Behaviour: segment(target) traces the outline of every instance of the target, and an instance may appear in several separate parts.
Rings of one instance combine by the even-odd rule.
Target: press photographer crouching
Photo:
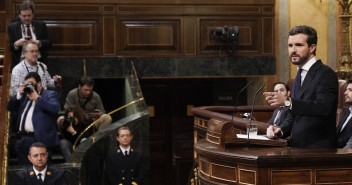
[[[90,124],[86,118],[84,113],[82,109],[77,106],[73,106],[66,109],[64,117],[60,117],[58,121],[58,126],[63,136],[63,137],[60,141],[60,148],[66,162],[70,162],[71,160],[71,156],[74,142],[78,137],[85,129]],[[82,142],[88,137],[92,134],[91,129],[84,133],[83,135],[78,143]]]
[[[6,108],[13,113],[17,113],[15,130],[17,138],[16,139],[15,146],[16,156],[19,164],[31,164],[27,157],[28,155],[29,147],[36,142],[43,142],[48,148],[49,157],[50,159],[51,152],[55,147],[59,145],[59,139],[55,123],[55,119],[59,110],[59,104],[57,92],[50,90],[45,90],[43,89],[40,76],[35,72],[29,72],[24,79],[24,84],[20,84],[17,94],[11,97]]]

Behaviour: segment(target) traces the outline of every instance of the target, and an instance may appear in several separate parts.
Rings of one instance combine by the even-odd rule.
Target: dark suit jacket
[[[43,185],[69,185],[68,180],[63,170],[51,168],[48,166],[45,177]],[[39,185],[36,174],[35,173],[33,169],[33,167],[28,167],[27,169],[16,172],[16,177],[17,175],[16,181],[16,185]]]
[[[335,145],[336,139],[336,116],[338,93],[338,81],[337,76],[333,70],[318,60],[310,68],[304,80],[299,94],[292,96],[292,108],[284,123],[280,126],[283,132],[283,137],[291,136],[290,146],[294,147],[311,148],[332,148],[337,146]]]
[[[57,133],[56,124],[56,120],[57,114],[59,110],[59,106],[58,97],[56,92],[51,90],[45,90],[42,95],[37,101],[34,108],[32,119],[34,131],[35,139],[40,142],[44,143],[47,147],[51,147],[59,145],[59,138]],[[7,109],[12,112],[16,110],[18,114],[16,128],[18,129],[20,125],[21,116],[29,99],[25,95],[19,100],[16,99],[16,95],[11,97],[11,98],[7,106]]]
[[[288,107],[282,107],[275,109],[271,118],[268,122],[269,124],[273,125],[274,123],[275,118],[280,108],[282,109],[278,119],[276,121],[276,125],[279,126],[283,123],[286,118],[286,117],[289,112],[289,111]]]
[[[337,141],[337,148],[342,148],[346,146],[346,144],[351,137],[352,135],[352,119],[350,119],[342,131],[340,133],[342,126],[346,120],[350,113],[349,109],[344,109],[343,115],[336,129]]]
[[[144,164],[143,155],[139,152],[132,149],[130,151],[128,156],[124,156],[122,153],[120,148],[116,150],[109,151],[106,162],[106,184],[118,184],[122,183],[124,185],[129,185],[133,182],[135,182],[139,185],[143,184],[144,176],[145,178]]]
[[[37,40],[40,40],[41,44],[41,45],[39,49],[41,55],[41,59],[38,60],[45,63],[46,63],[47,59],[47,56],[46,51],[51,45],[52,44],[48,33],[46,24],[44,22],[37,20],[32,20],[32,25],[34,29],[34,31],[33,31],[35,35]],[[17,50],[15,50],[14,43],[18,40],[22,38],[21,21],[19,20],[20,21],[15,21],[10,23],[8,26],[8,32],[10,47],[12,54],[12,67],[13,67],[19,63],[22,52],[22,47],[21,47]]]

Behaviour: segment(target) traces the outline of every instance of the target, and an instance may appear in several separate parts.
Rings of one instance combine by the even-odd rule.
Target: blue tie
[[[294,91],[294,97],[297,98],[298,98],[300,92],[301,82],[301,74],[302,70],[300,67],[297,72],[297,77],[296,75],[295,81],[294,88],[295,86]]]
[[[24,115],[22,121],[21,128],[21,132],[25,132],[25,126],[26,118],[30,108],[31,108],[33,101],[30,101],[29,106],[28,104],[26,111],[25,109]]]

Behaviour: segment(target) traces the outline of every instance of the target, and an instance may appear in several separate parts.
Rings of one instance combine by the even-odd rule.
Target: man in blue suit
[[[54,147],[59,145],[59,139],[57,132],[55,120],[59,109],[59,104],[57,92],[50,90],[45,90],[42,86],[40,76],[35,72],[31,72],[26,75],[24,84],[21,84],[19,88],[18,93],[12,96],[8,104],[7,109],[12,112],[17,112],[17,123],[15,127],[17,131],[18,140],[16,142],[15,147],[17,159],[20,164],[30,164],[27,158],[29,147],[36,142],[43,142],[48,148],[49,153]]]
[[[12,68],[21,61],[22,51],[22,47],[26,42],[31,41],[35,42],[39,47],[40,56],[38,60],[42,62],[46,63],[47,57],[46,51],[52,44],[48,32],[46,24],[44,22],[37,20],[33,20],[34,16],[34,3],[30,1],[24,1],[18,6],[18,11],[19,19],[15,20],[8,25],[8,32],[10,47],[12,54]]]
[[[48,155],[46,147],[43,143],[37,142],[30,146],[28,158],[32,164],[32,166],[20,171],[16,173],[17,178],[16,179],[16,185],[68,185],[68,180],[63,170],[52,168],[47,165]]]
[[[329,67],[323,64],[322,61],[315,58],[317,45],[317,33],[315,29],[308,26],[303,25],[292,28],[289,33],[288,40],[288,51],[291,62],[297,66],[297,74],[293,88],[292,98],[281,95],[274,92],[264,92],[267,102],[274,106],[287,106],[290,110],[283,124],[279,126],[269,126],[267,130],[267,136],[270,138],[285,138],[290,136],[290,146],[304,148],[336,148],[336,116],[338,93],[338,79],[336,73]]]
[[[283,123],[289,111],[288,107],[282,106],[278,107],[280,108],[275,109],[271,118],[268,122],[268,123],[272,125],[279,126]],[[288,85],[283,82],[276,82],[274,85],[274,92],[281,94],[286,97],[289,97],[290,95],[290,90],[288,86]]]

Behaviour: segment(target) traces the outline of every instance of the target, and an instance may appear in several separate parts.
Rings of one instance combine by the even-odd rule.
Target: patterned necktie
[[[301,84],[301,74],[302,70],[300,67],[297,72],[297,75],[296,75],[294,87],[295,87],[294,90],[294,97],[297,98],[298,98],[300,92]]]
[[[40,173],[38,173],[38,180],[39,184],[43,185],[41,184],[43,184],[42,176],[41,178],[42,174]]]
[[[30,29],[30,25],[26,25],[26,33],[28,37],[32,38],[31,30]]]

